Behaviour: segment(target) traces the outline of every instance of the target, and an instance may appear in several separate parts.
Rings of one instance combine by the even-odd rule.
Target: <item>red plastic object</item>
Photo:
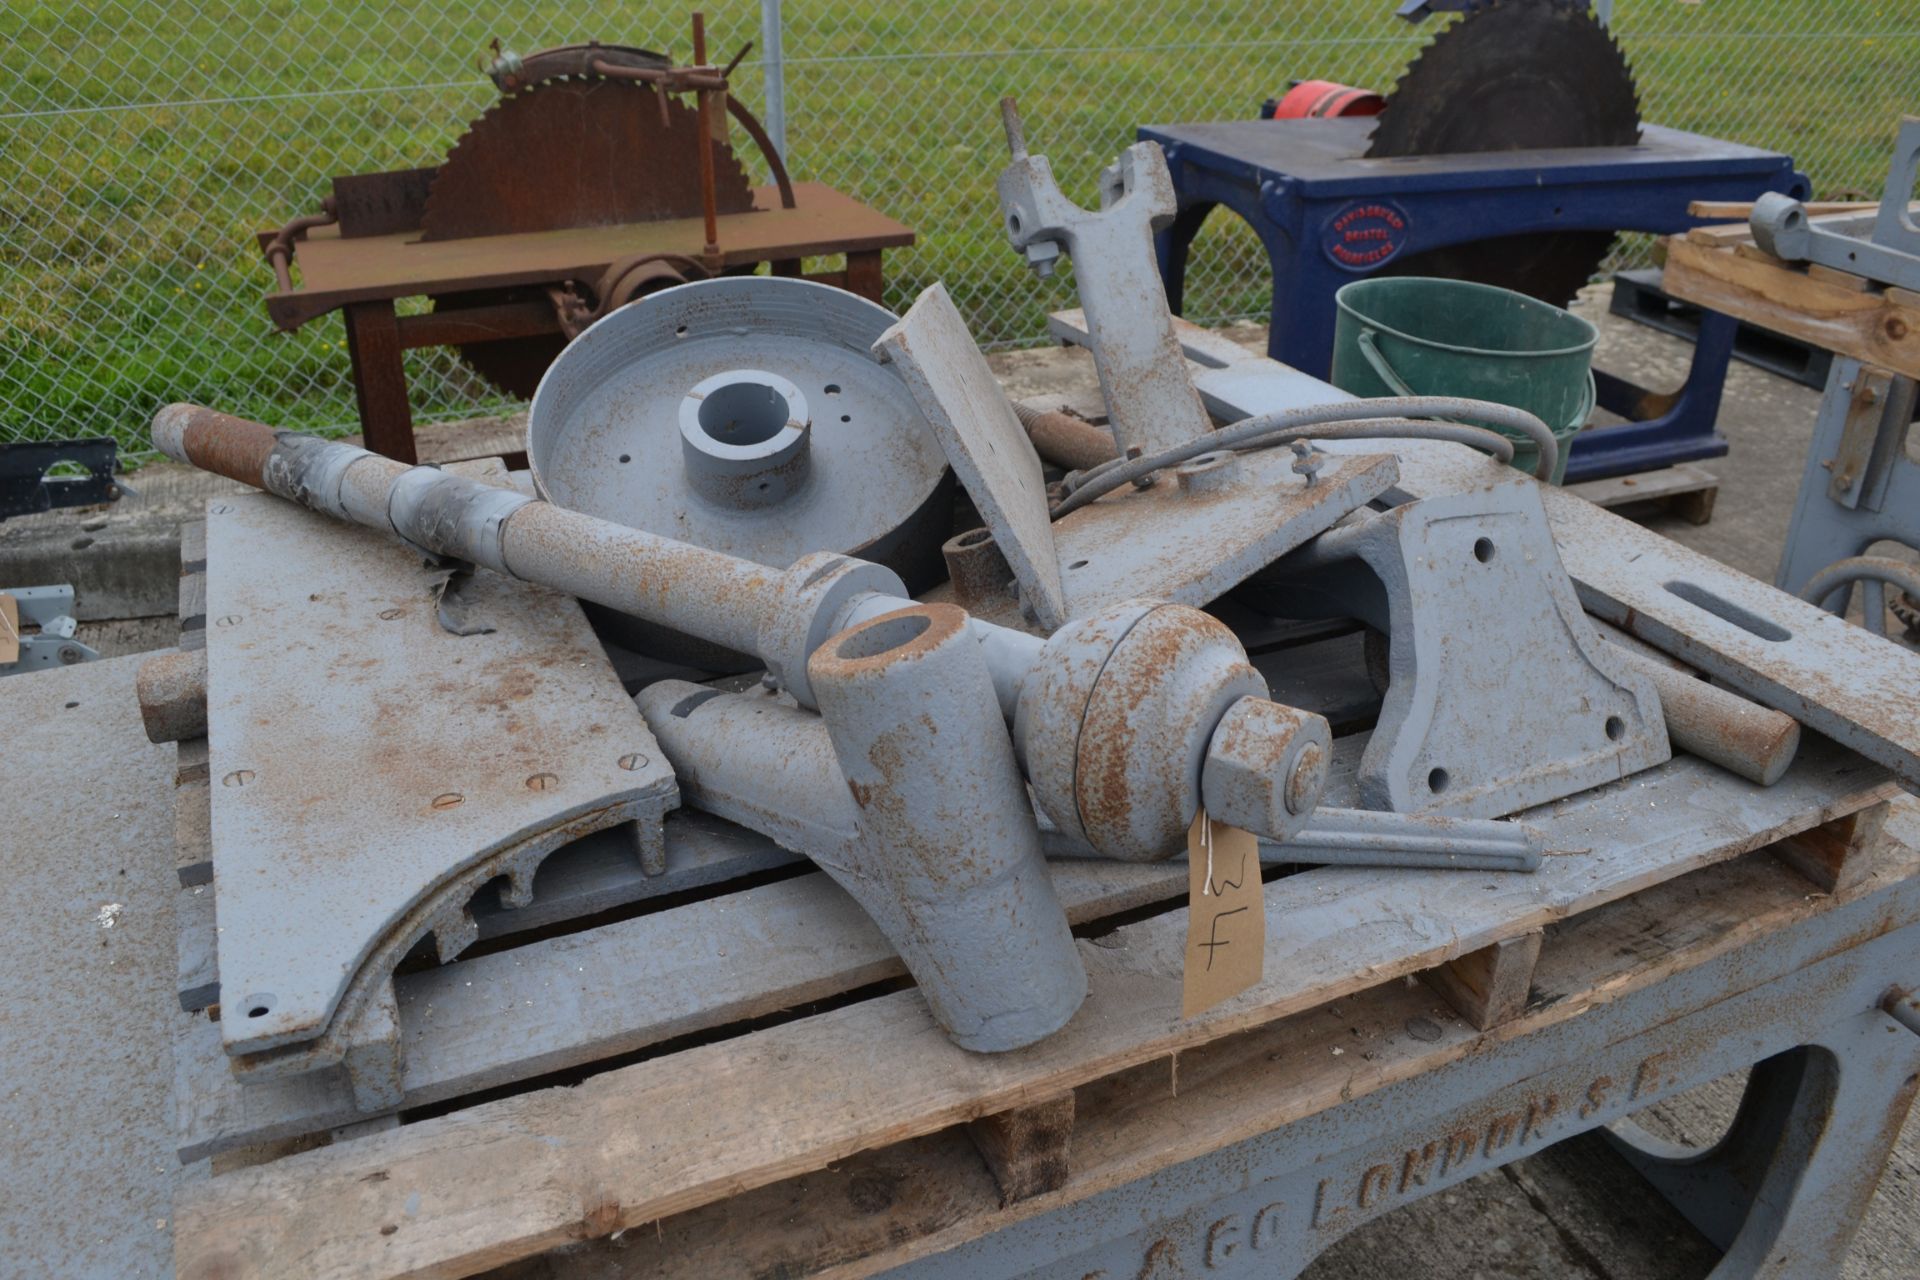
[[[1276,103],[1271,119],[1325,118],[1378,115],[1385,106],[1385,99],[1380,93],[1323,80],[1308,80],[1297,83]]]

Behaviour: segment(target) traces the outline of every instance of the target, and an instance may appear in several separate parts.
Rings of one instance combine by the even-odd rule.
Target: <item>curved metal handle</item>
[[[1357,338],[1357,344],[1363,356],[1375,373],[1396,395],[1411,396],[1420,394],[1401,378],[1377,347],[1374,330],[1363,328]]]
[[[1862,584],[1863,625],[1874,634],[1887,636],[1885,588],[1890,584],[1912,600],[1920,600],[1920,566],[1885,556],[1863,555],[1840,560],[1815,573],[1800,590],[1800,599],[1824,608],[1829,597],[1839,594],[1839,608],[1831,611],[1844,615],[1854,581]]]

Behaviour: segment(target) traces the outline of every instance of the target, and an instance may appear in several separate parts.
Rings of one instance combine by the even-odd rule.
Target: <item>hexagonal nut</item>
[[[1287,840],[1307,823],[1324,786],[1331,745],[1330,727],[1321,716],[1261,698],[1243,697],[1228,708],[1211,737],[1202,770],[1202,799],[1211,818],[1274,840]]]

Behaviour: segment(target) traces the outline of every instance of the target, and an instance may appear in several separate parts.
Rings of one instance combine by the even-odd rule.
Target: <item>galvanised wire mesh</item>
[[[0,441],[112,434],[137,453],[153,410],[181,398],[305,430],[353,429],[351,377],[337,317],[277,335],[261,304],[271,280],[252,235],[315,207],[333,175],[434,164],[495,93],[477,67],[491,38],[520,51],[588,37],[688,53],[687,8],[661,3],[404,4],[383,0],[97,0],[1,4],[0,24]],[[911,0],[786,0],[784,18],[789,161],[796,176],[833,184],[914,226],[918,245],[888,254],[889,301],[898,308],[932,280],[945,280],[985,345],[1037,341],[1046,311],[1071,300],[1070,275],[1036,281],[1006,245],[998,227],[992,182],[1005,157],[995,102],[1018,95],[1034,149],[1050,156],[1068,193],[1091,202],[1096,174],[1144,123],[1248,117],[1291,78],[1314,76],[1385,89],[1432,32],[1394,19],[1392,0],[1269,0],[1184,6],[1113,0],[954,6]],[[1635,67],[1646,119],[1790,152],[1823,194],[1878,191],[1898,114],[1920,102],[1920,6],[1889,1],[1617,0],[1613,26]],[[1253,238],[1221,214],[1203,232],[1190,267],[1186,312],[1201,321],[1265,313],[1268,269]],[[416,419],[453,419],[508,406],[445,350],[407,353]],[[759,34],[759,4],[725,0],[704,5],[714,48],[723,56]],[[759,109],[763,69],[752,54],[736,76],[737,92]],[[1645,244],[1628,241],[1616,259],[1645,254]]]

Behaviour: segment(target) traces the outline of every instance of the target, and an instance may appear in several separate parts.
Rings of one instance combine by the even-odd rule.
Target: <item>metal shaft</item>
[[[1264,863],[1307,863],[1350,866],[1507,871],[1532,871],[1538,868],[1544,849],[1544,835],[1536,828],[1513,822],[1321,807],[1315,810],[1305,828],[1287,842],[1260,841],[1260,856]]]
[[[177,403],[159,411],[151,428],[156,446],[169,457],[281,496],[329,516],[396,534],[416,546],[548,587],[764,659],[763,638],[779,602],[785,571],[709,549],[606,521],[428,467],[412,467],[349,445],[284,431],[196,406]],[[972,618],[968,627],[988,660],[1003,713],[1012,716],[1026,672],[1043,646],[1039,638]],[[877,595],[856,605],[846,620],[849,625],[910,603],[902,596]]]
[[[411,467],[352,446],[288,432],[188,404],[164,408],[152,423],[155,445],[170,457],[279,495],[321,513],[390,532],[433,553],[458,558],[578,596],[740,651],[756,652],[759,627],[781,576],[780,571],[739,558],[598,519],[427,467]]]

